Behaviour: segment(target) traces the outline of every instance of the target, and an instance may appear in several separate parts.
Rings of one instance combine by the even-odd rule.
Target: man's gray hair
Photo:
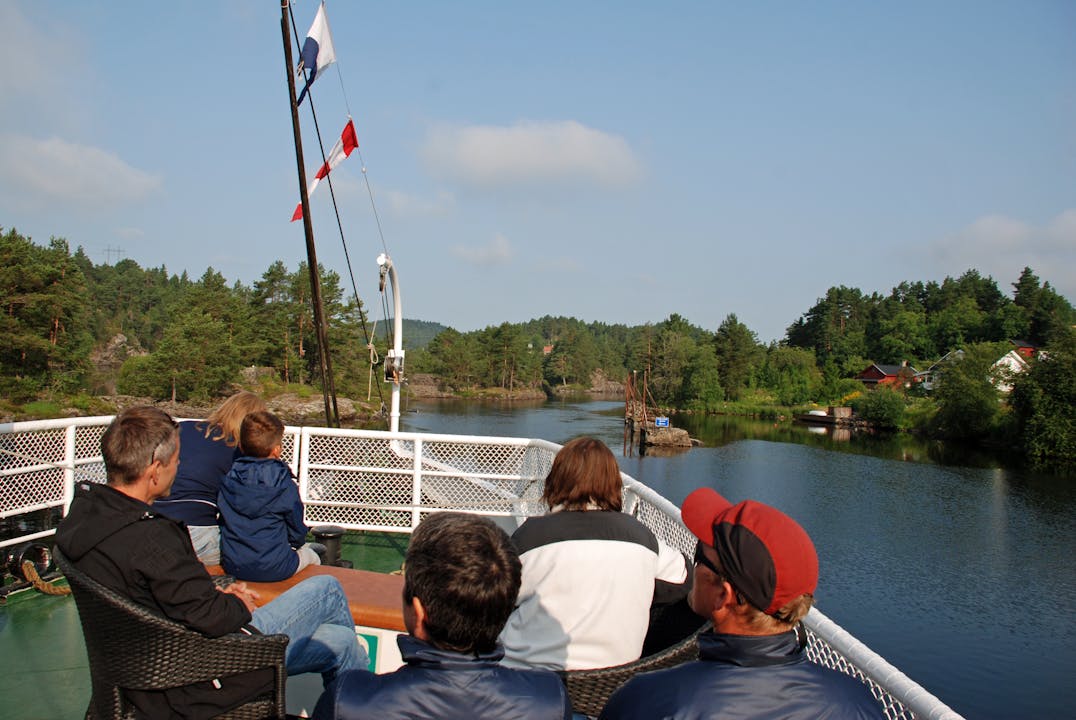
[[[175,454],[179,442],[178,425],[166,412],[150,406],[134,406],[123,411],[114,418],[101,438],[101,446],[109,485],[128,485],[136,481],[154,461],[166,462]]]

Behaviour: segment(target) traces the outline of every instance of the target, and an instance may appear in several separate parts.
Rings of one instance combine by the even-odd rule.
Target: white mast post
[[[388,353],[385,360],[385,381],[392,383],[390,414],[390,432],[399,432],[400,406],[400,393],[404,367],[404,351],[402,347],[402,306],[397,274],[394,266],[387,254],[383,253],[378,256],[377,260],[380,270],[380,281],[382,290],[384,290],[385,276],[391,281],[391,289],[393,301],[394,329],[394,346]]]

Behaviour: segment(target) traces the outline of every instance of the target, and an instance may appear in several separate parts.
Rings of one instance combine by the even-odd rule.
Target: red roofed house
[[[858,379],[866,385],[888,385],[892,387],[910,387],[913,381],[917,371],[905,362],[900,365],[889,365],[873,364],[859,374]]]

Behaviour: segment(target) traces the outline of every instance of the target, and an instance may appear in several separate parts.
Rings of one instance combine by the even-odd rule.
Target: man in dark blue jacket
[[[696,551],[694,583],[687,600],[696,613],[713,621],[714,631],[699,636],[700,660],[669,669],[638,675],[613,694],[600,716],[602,720],[668,718],[725,720],[755,718],[872,720],[886,717],[866,685],[851,676],[814,664],[807,659],[797,624],[810,611],[818,577],[818,558],[812,542],[801,526],[775,508],[750,500],[733,505],[710,488],[701,488],[687,496],[682,507],[683,522],[699,540]]]
[[[437,513],[426,518],[413,532],[405,560],[403,602],[404,621],[409,633],[397,639],[405,665],[393,673],[378,675],[362,670],[342,674],[322,695],[314,711],[315,720],[434,718],[441,720],[493,720],[532,719],[565,720],[571,717],[570,702],[560,678],[550,671],[512,669],[499,665],[504,650],[496,641],[516,602],[521,580],[521,563],[507,535],[487,518],[457,513]]]

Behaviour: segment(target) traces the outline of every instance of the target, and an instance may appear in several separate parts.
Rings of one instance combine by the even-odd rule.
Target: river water
[[[678,504],[695,487],[709,485],[734,502],[750,497],[774,505],[798,520],[813,538],[820,556],[819,609],[967,718],[1076,718],[1076,477],[1041,476],[1001,468],[989,457],[954,456],[937,445],[906,439],[837,438],[800,426],[731,418],[674,417],[673,425],[686,428],[706,446],[660,456],[623,450],[623,403],[608,401],[553,402],[523,405],[452,402],[411,404],[402,417],[401,429],[411,431],[543,438],[558,443],[586,434],[605,440],[617,456],[623,470]]]

